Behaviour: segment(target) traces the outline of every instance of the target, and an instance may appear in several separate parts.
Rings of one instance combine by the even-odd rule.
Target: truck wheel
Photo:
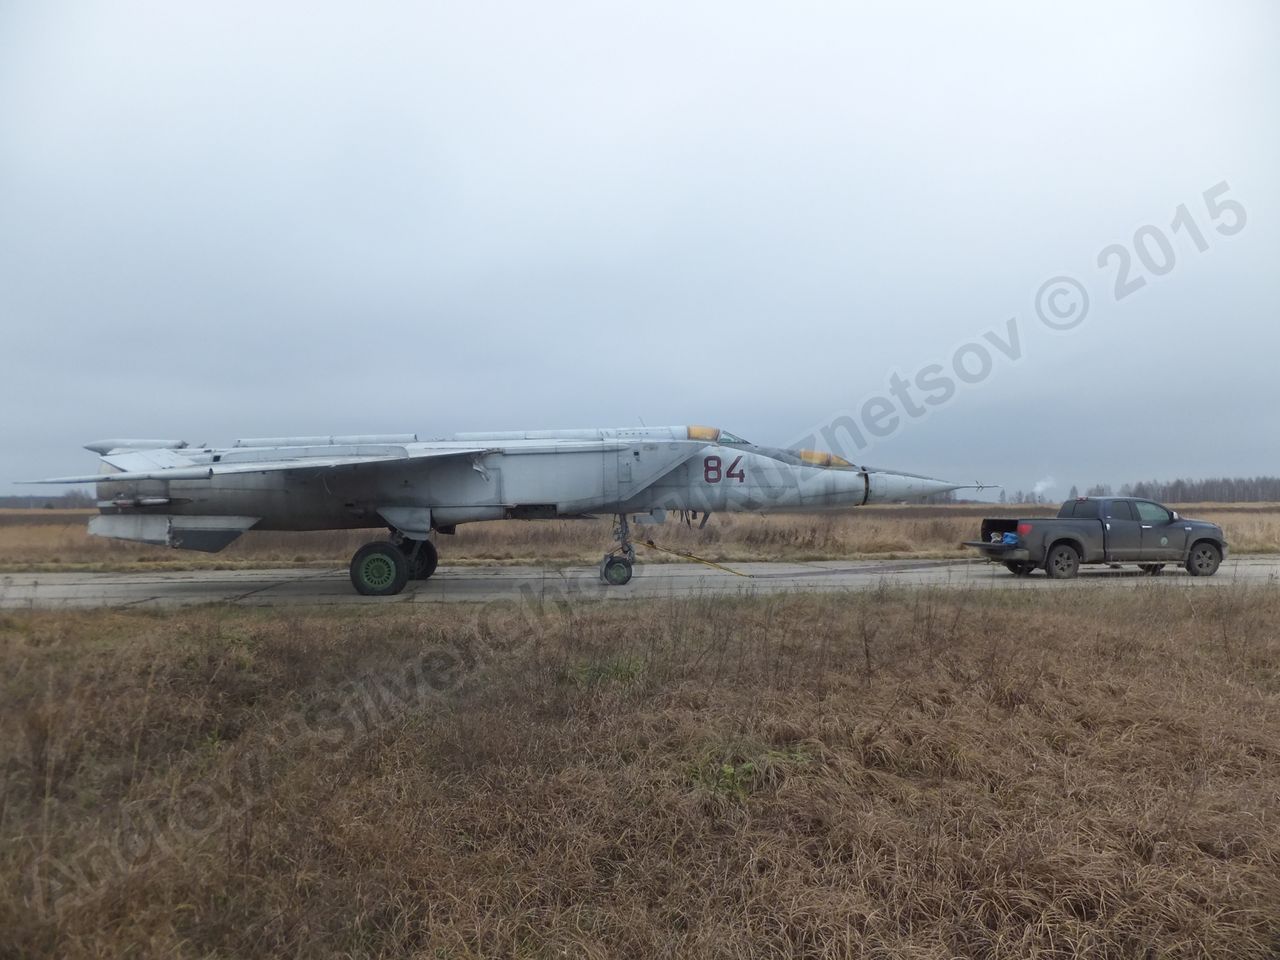
[[[1048,577],[1056,579],[1071,579],[1077,575],[1080,560],[1080,556],[1073,546],[1064,543],[1053,546],[1046,557],[1045,568]]]
[[[1164,568],[1165,564],[1140,564],[1139,569],[1145,574],[1152,576],[1158,576]]]
[[[1004,564],[1009,571],[1016,576],[1024,577],[1029,575],[1036,569],[1036,565],[1030,562],[1014,561],[1006,561]]]
[[[360,594],[368,596],[389,596],[398,594],[404,589],[409,577],[409,564],[403,553],[392,542],[380,541],[364,545],[354,555],[350,565],[350,577],[353,585]]]
[[[1216,573],[1220,565],[1222,558],[1221,552],[1215,544],[1207,541],[1200,541],[1193,546],[1186,563],[1186,568],[1192,576],[1211,576]]]

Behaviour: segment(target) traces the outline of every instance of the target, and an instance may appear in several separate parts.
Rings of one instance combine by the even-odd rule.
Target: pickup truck
[[[1192,576],[1213,576],[1226,556],[1228,546],[1221,528],[1215,524],[1180,517],[1178,513],[1152,501],[1128,497],[1087,497],[1065,501],[1056,518],[989,518],[982,520],[981,539],[963,544],[977,549],[990,561],[1003,563],[1015,576],[1025,576],[1042,567],[1050,578],[1065,579],[1075,577],[1081,564],[1136,564],[1149,575],[1158,575],[1168,562],[1183,565]]]

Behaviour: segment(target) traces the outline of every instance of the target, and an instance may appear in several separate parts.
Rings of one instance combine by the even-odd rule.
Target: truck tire
[[[1193,545],[1186,561],[1186,569],[1193,576],[1197,577],[1214,575],[1219,568],[1222,558],[1221,550],[1213,543],[1209,541],[1200,541]]]
[[[1036,565],[1032,563],[1023,561],[1006,561],[1004,564],[1009,571],[1016,576],[1023,577],[1030,575],[1036,569]]]
[[[1068,543],[1059,543],[1053,545],[1046,556],[1044,567],[1048,577],[1055,579],[1071,579],[1077,576],[1080,560],[1080,556],[1075,547]]]
[[[1164,564],[1139,564],[1139,569],[1145,574],[1152,576],[1159,576],[1164,567]]]

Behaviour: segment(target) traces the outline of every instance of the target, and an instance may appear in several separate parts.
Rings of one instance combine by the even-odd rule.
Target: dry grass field
[[[0,617],[0,957],[463,957],[1276,958],[1280,949],[1280,589],[1231,587],[1192,595],[1156,581],[1135,590],[1097,590],[1086,607],[1071,592],[899,592],[590,604],[549,608],[349,607],[319,613],[214,607],[183,611],[17,612]]]
[[[838,514],[780,516],[714,515],[702,531],[671,520],[658,527],[637,527],[637,533],[671,549],[718,561],[848,559],[871,557],[945,557],[966,555],[959,542],[976,537],[980,518],[989,515],[1021,516],[1054,513],[1055,507],[972,505],[946,506],[872,506]],[[383,535],[379,530],[311,533],[250,532],[220,554],[208,555],[88,537],[85,528],[90,512],[34,511],[0,511],[0,570],[31,569],[177,569],[328,564],[344,565],[361,544]],[[460,526],[457,536],[438,538],[443,563],[496,562],[571,564],[596,562],[611,544],[610,520],[589,521],[505,521]],[[1179,506],[1186,515],[1222,523],[1235,553],[1280,552],[1280,504],[1211,505]],[[669,558],[658,551],[641,550],[645,562],[661,562]]]

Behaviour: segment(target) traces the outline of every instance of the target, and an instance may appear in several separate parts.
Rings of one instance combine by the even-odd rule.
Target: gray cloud
[[[663,423],[715,422],[760,442],[786,442],[882,390],[892,370],[913,371],[1017,315],[1032,324],[1035,289],[1057,273],[1081,278],[1096,303],[1086,323],[1069,335],[1029,337],[1025,356],[874,447],[871,462],[1026,487],[1050,474],[1064,485],[1156,475],[1275,472],[1276,332],[1280,70],[1269,48],[1280,14],[1262,2],[1219,8],[1086,4],[1063,11],[1010,3],[972,7],[920,4],[875,10],[746,3],[373,5],[11,5],[0,13],[0,445],[1,481],[85,471],[92,459],[77,444],[104,435],[176,435],[200,442],[270,434]],[[1178,267],[1120,303],[1109,302],[1098,251],[1148,222],[1168,228],[1178,206],[1224,178],[1250,214],[1247,229],[1199,254],[1177,235]]]

